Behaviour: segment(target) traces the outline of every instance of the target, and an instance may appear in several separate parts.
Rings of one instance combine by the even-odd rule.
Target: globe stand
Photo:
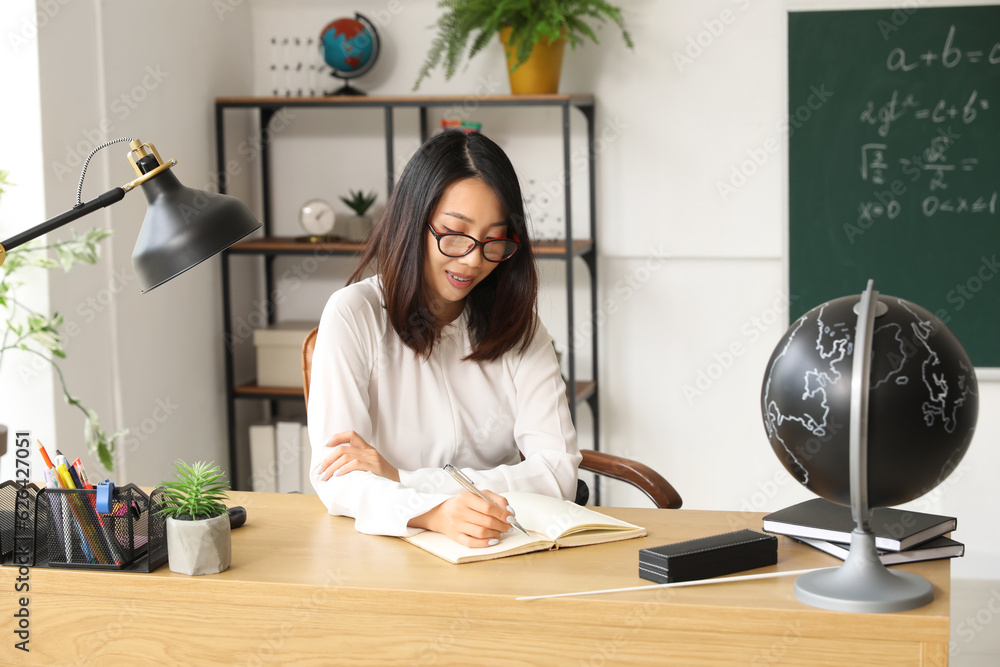
[[[829,610],[866,613],[885,613],[903,611],[923,606],[933,601],[933,588],[925,578],[908,572],[890,571],[879,560],[875,546],[875,537],[869,526],[871,512],[868,504],[867,445],[870,369],[874,320],[884,309],[873,289],[873,281],[869,280],[867,287],[855,309],[858,317],[853,355],[853,366],[851,382],[850,460],[851,505],[856,527],[852,534],[850,553],[842,566],[810,572],[799,577],[795,583],[795,595],[801,602]]]
[[[863,613],[888,613],[908,610],[923,606],[933,601],[933,590],[929,581],[917,575],[903,571],[889,571],[878,558],[875,546],[875,536],[870,530],[864,531],[855,529],[852,535],[850,552],[843,566],[815,571],[800,576],[795,583],[795,596],[801,601],[814,606],[830,610]]]
[[[344,82],[343,86],[335,90],[328,91],[324,91],[324,96],[365,96],[368,94],[350,86],[349,79],[340,78],[333,75],[335,79],[338,79]]]

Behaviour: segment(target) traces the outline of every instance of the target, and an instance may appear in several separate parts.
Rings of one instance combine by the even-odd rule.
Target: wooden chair
[[[591,450],[580,450],[583,458],[578,468],[628,483],[643,492],[659,508],[677,509],[682,506],[682,498],[667,480],[654,470],[644,464],[619,456]],[[314,328],[306,337],[302,350],[302,365],[305,399],[307,404],[311,377],[311,364],[318,328]]]

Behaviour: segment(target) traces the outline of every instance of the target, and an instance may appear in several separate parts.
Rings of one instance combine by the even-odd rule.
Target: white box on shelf
[[[269,327],[256,329],[253,336],[257,361],[257,384],[263,387],[287,387],[302,388],[302,373],[301,352],[303,343],[309,332],[317,326],[317,322],[297,321],[290,321],[276,324]]]

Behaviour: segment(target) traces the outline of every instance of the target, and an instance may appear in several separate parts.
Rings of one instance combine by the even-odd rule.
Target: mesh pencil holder
[[[24,484],[10,480],[0,483],[0,565],[33,565],[35,549],[34,545],[36,508],[36,499],[40,489],[33,483]]]
[[[152,571],[167,561],[165,518],[157,511],[162,502],[162,489],[157,489],[149,496],[132,483],[114,489],[110,513],[98,512],[95,489],[42,489],[37,496],[35,535],[35,564],[51,567],[108,570]]]

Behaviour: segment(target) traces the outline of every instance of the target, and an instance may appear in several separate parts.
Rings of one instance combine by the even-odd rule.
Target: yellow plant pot
[[[505,51],[512,95],[553,94],[558,93],[564,51],[567,39],[558,39],[553,42],[545,41],[538,42],[527,60],[514,71],[510,71],[516,62],[516,45],[509,44],[509,38],[512,30],[509,26],[500,30],[499,37]]]

